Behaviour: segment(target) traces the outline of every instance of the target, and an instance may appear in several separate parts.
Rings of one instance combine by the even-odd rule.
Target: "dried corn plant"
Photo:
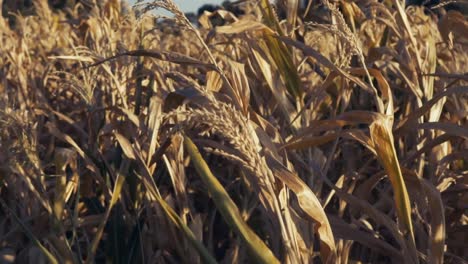
[[[278,1],[278,6],[267,0],[238,1],[213,12],[205,11],[194,25],[171,0],[139,1],[133,9],[119,1],[68,1],[62,10],[50,5],[55,1],[0,1],[0,205],[0,263],[104,263],[444,263],[463,263],[467,261],[468,141],[467,15],[440,5],[431,9],[421,6],[406,6],[400,1],[311,1],[303,8],[300,1]],[[170,18],[155,17],[149,10],[162,7],[175,15]]]

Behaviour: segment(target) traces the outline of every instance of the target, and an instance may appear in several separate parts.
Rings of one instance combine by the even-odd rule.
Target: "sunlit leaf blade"
[[[284,34],[282,30],[277,17],[270,3],[270,1],[266,0],[261,0],[260,3],[261,10],[263,15],[264,23],[269,27],[277,31],[280,35],[284,35]]]
[[[248,31],[262,30],[266,30],[270,29],[267,26],[260,22],[247,19],[243,19],[228,25],[223,26],[219,26],[215,29],[217,33],[226,34],[236,34]]]
[[[129,158],[130,159],[134,160],[136,159],[134,154],[132,146],[129,140],[122,135],[118,133],[115,134],[117,140],[119,143],[125,156]]]
[[[411,207],[409,198],[404,180],[401,171],[395,148],[391,127],[392,122],[387,119],[379,119],[370,125],[370,135],[379,160],[387,173],[393,188],[395,203],[398,217],[400,222],[409,233],[414,245],[414,234],[411,216]]]
[[[280,263],[278,260],[267,246],[247,224],[242,217],[236,205],[229,196],[225,189],[213,174],[195,145],[190,138],[184,135],[184,144],[199,175],[205,184],[217,208],[227,223],[236,231],[251,253],[259,263]]]
[[[295,65],[294,64],[292,54],[285,44],[280,41],[268,31],[264,31],[264,39],[269,52],[275,64],[278,68],[289,92],[295,97],[300,97],[303,93],[299,76]],[[284,35],[278,22],[278,21],[268,0],[261,0],[261,10],[263,14],[266,25],[277,32],[280,36]]]

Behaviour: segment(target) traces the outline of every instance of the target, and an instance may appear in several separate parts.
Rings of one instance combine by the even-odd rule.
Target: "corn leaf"
[[[247,224],[242,217],[236,205],[229,196],[225,189],[212,173],[208,166],[195,145],[190,138],[184,135],[184,144],[199,175],[207,187],[212,198],[218,209],[225,220],[238,234],[246,245],[251,253],[259,263],[280,263],[271,251]]]
[[[393,135],[391,130],[392,126],[392,122],[387,119],[382,118],[382,119],[377,120],[370,125],[370,135],[379,160],[387,173],[393,188],[394,194],[394,199],[399,220],[402,225],[409,233],[413,246],[415,245],[414,234],[411,216],[411,206],[406,186],[404,181],[394,145]],[[417,259],[416,252],[412,251],[414,259]]]

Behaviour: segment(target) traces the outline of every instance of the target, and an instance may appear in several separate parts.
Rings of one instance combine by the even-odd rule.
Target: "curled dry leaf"
[[[336,259],[336,249],[335,242],[331,226],[320,202],[312,191],[298,176],[291,172],[272,156],[267,156],[267,162],[275,176],[294,192],[297,197],[300,207],[315,223],[314,229],[318,235],[321,242],[320,245],[321,257],[324,263],[335,263]]]

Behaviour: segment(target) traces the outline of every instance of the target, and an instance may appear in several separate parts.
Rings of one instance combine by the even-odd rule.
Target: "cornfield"
[[[68,1],[62,9],[53,8],[48,1],[0,1],[3,10],[0,19],[0,263],[445,263],[467,263],[468,259],[468,85],[468,23],[465,11],[450,10],[441,4],[431,8],[406,4],[402,0],[310,1],[304,7],[296,0],[282,1],[278,7],[268,0],[250,0],[233,3],[242,15],[228,9],[202,13],[195,24],[170,0],[137,3],[133,8],[117,0],[99,1]],[[174,15],[170,18],[157,18],[150,10],[163,7]],[[25,9],[20,3],[33,2]]]

